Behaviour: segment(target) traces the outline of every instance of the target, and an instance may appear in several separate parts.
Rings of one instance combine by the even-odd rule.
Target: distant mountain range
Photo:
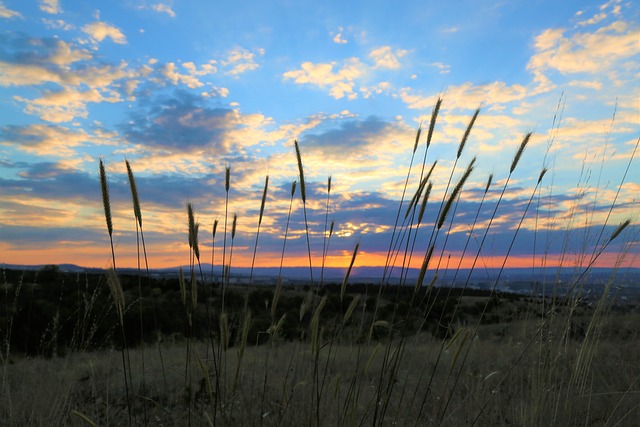
[[[472,283],[495,281],[499,277],[501,283],[541,281],[566,281],[581,275],[584,269],[550,267],[545,269],[517,268],[504,268],[500,274],[500,269],[475,269],[470,275],[468,269],[450,270],[440,270],[438,274],[438,282],[445,285],[460,284],[468,280]],[[592,268],[587,275],[589,283],[605,283],[615,272],[616,282],[622,282],[626,285],[634,285],[640,287],[640,268],[623,268],[616,270],[609,268]],[[354,267],[350,275],[350,283],[375,283],[380,281],[385,274],[384,267]],[[282,269],[282,278],[294,282],[310,280],[309,267],[286,267]],[[253,279],[263,282],[276,279],[281,271],[278,267],[259,267],[253,269]],[[325,267],[322,276],[324,282],[342,282],[348,268]],[[105,270],[98,268],[89,268],[71,264],[61,264],[56,266],[61,272],[100,273]],[[251,268],[232,267],[229,275],[237,280],[248,279],[251,274]],[[168,277],[177,276],[180,266],[169,268],[153,269],[150,273],[154,276],[164,276]],[[18,270],[39,270],[47,265],[32,265],[0,264],[0,268]],[[403,273],[408,281],[417,280],[419,269],[410,269]],[[401,270],[395,267],[390,273],[390,283],[397,283],[400,279]],[[211,264],[202,264],[202,272],[206,280],[210,279],[211,273]],[[136,274],[138,269],[132,268],[118,268],[120,274]],[[313,268],[314,283],[320,279],[321,272],[320,268]],[[221,273],[220,266],[215,266],[214,271],[214,277],[219,277]],[[425,279],[426,283],[433,278],[434,272],[430,270]],[[188,270],[189,266],[182,266],[184,271]]]

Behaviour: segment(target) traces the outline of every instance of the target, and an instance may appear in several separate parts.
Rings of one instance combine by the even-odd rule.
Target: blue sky
[[[640,265],[638,253],[640,175],[633,157],[640,133],[640,54],[639,9],[630,1],[466,1],[268,2],[148,1],[136,0],[101,2],[51,0],[31,1],[5,0],[0,3],[0,262],[29,264],[66,263],[106,267],[110,258],[97,176],[99,158],[108,166],[118,257],[124,265],[135,265],[135,233],[124,160],[130,160],[138,182],[152,267],[179,265],[187,261],[186,202],[193,202],[202,230],[210,230],[215,219],[224,222],[224,168],[231,167],[230,213],[239,215],[234,255],[237,266],[250,264],[265,174],[271,180],[259,242],[259,265],[278,265],[287,216],[291,182],[298,179],[293,141],[300,142],[309,196],[308,204],[314,259],[320,260],[325,222],[327,177],[333,177],[328,221],[335,221],[328,264],[347,265],[354,245],[360,243],[360,266],[384,263],[418,127],[427,125],[438,96],[443,100],[426,164],[439,160],[432,177],[433,197],[417,240],[417,252],[424,251],[451,173],[455,182],[475,155],[478,162],[462,193],[451,228],[434,242],[443,259],[470,258],[462,253],[478,208],[481,220],[470,236],[477,246],[507,178],[510,163],[524,134],[532,132],[531,142],[508,185],[481,251],[486,266],[502,263],[531,194],[536,197],[521,226],[507,262],[511,266],[584,263],[579,254],[591,253],[620,222],[630,217],[633,223],[599,260],[599,265]],[[306,254],[301,201],[294,201],[286,264],[304,265]],[[459,162],[454,168],[458,143],[476,107],[482,108]],[[419,184],[419,166],[414,166],[407,192],[413,195]],[[482,193],[490,173],[495,181],[481,206]],[[426,144],[424,131],[415,160],[422,163]],[[537,178],[545,166],[549,171],[537,189]],[[211,239],[203,231],[202,246],[211,249]]]

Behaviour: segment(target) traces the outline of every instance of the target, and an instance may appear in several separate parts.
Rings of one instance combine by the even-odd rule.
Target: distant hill
[[[501,284],[506,285],[512,282],[565,282],[575,278],[583,273],[583,269],[550,267],[545,269],[516,268],[494,269],[476,269],[469,275],[469,269],[449,270],[440,270],[438,274],[438,282],[447,285],[462,285],[468,280],[470,284],[495,281],[499,277]],[[616,285],[635,286],[640,287],[640,268],[623,268],[616,270],[609,268],[592,268],[584,278],[590,283],[606,283],[615,272]],[[385,273],[384,267],[368,267],[354,267],[350,275],[350,283],[379,283]],[[308,267],[286,267],[282,269],[282,278],[292,281],[308,281],[310,276]],[[279,267],[261,267],[253,269],[253,279],[263,281],[277,278],[280,271]],[[346,273],[346,268],[325,267],[323,274],[323,282],[342,282]],[[99,273],[104,269],[84,267],[72,264],[61,264],[56,266],[61,272],[74,273],[78,272]],[[0,268],[16,270],[38,270],[49,266],[44,264],[38,265],[2,264]],[[237,280],[248,279],[251,274],[251,268],[232,267],[230,275]],[[150,272],[155,276],[177,276],[180,266],[168,268],[154,269]],[[385,276],[390,283],[394,284],[400,281],[401,269],[395,268]],[[406,281],[413,281],[417,279],[419,272],[418,268],[402,272]],[[206,280],[210,280],[211,272],[211,264],[202,264],[202,271]],[[125,274],[137,274],[137,268],[118,268],[119,272]],[[314,281],[319,281],[321,272],[319,268],[313,268]],[[214,267],[214,277],[219,277],[221,273],[219,265]],[[430,270],[425,280],[427,282],[433,278],[434,272]],[[188,270],[189,266],[182,266],[183,270]]]

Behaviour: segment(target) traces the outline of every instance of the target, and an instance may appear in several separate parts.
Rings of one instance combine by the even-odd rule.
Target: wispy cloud
[[[76,151],[77,148],[84,145],[99,145],[113,143],[113,139],[114,135],[102,132],[98,135],[92,135],[82,129],[75,129],[57,125],[32,124],[32,125],[23,126],[11,125],[0,128],[0,144],[7,146],[11,146],[15,149],[28,153],[59,158],[73,157],[79,155]]]
[[[108,38],[117,44],[126,44],[127,40],[124,34],[116,26],[100,21],[95,21],[95,22],[88,24],[81,29],[90,36],[93,42],[101,42]]]
[[[408,50],[398,49],[394,50],[389,46],[381,46],[381,47],[374,49],[369,53],[369,57],[373,59],[374,63],[374,67],[378,68],[399,69],[401,66],[400,59],[408,53]]]
[[[57,14],[62,12],[62,9],[59,3],[59,0],[40,0],[39,3],[39,8],[44,12],[51,14]]]
[[[112,91],[108,96],[95,89],[79,90],[66,88],[58,91],[45,91],[43,96],[32,100],[16,96],[14,99],[25,104],[25,113],[37,115],[42,119],[49,122],[58,123],[71,121],[79,117],[86,118],[88,114],[87,109],[87,104],[92,103],[115,102],[121,101],[119,94]]]
[[[335,70],[336,63],[321,63],[303,62],[299,70],[288,71],[283,74],[284,80],[292,80],[298,84],[309,84],[321,87],[325,87],[329,89],[329,94],[336,99],[340,99],[344,97],[351,99],[357,98],[357,94],[355,91],[355,80],[364,74],[364,65],[356,58],[350,58]]]
[[[435,63],[431,63],[430,65],[438,69],[439,73],[442,74],[446,74],[450,73],[451,69],[451,67],[450,65],[439,62],[433,62]]]
[[[337,44],[347,44],[348,41],[344,38],[343,33],[344,29],[343,27],[339,27],[337,32],[335,33],[331,33],[333,42]]]
[[[587,73],[598,73],[608,70],[616,63],[631,57],[640,53],[637,30],[633,29],[625,21],[616,21],[609,25],[601,28],[594,32],[588,32],[565,35],[566,29],[547,29],[535,38],[535,44],[536,52],[529,61],[527,68],[537,76],[543,75],[550,70],[555,70],[564,74]]]
[[[226,74],[231,75],[236,77],[249,71],[257,70],[260,66],[256,61],[256,56],[263,56],[265,53],[264,49],[256,49],[255,53],[240,47],[236,47],[228,53],[226,59],[222,60],[221,64],[226,67]]]
[[[1,2],[0,3],[0,17],[3,18],[19,18],[23,16],[18,12],[14,10],[12,10],[8,8]]]
[[[215,66],[215,61],[210,61],[210,62],[202,65],[199,70],[194,63],[190,62],[182,64],[182,68],[186,70],[186,73],[182,74],[178,71],[175,63],[171,62],[163,65],[160,72],[168,81],[175,85],[180,83],[185,85],[188,87],[193,89],[202,87],[205,84],[197,77],[215,74],[218,70]]]
[[[172,8],[169,4],[162,3],[158,3],[150,6],[149,8],[159,13],[163,13],[168,15],[173,18],[177,17],[175,12],[174,12]]]

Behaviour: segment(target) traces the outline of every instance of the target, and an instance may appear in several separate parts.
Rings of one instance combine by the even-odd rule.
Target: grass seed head
[[[233,240],[235,238],[237,223],[237,213],[234,213],[234,215],[232,225],[232,229],[231,236]]]
[[[142,218],[140,204],[139,199],[136,182],[129,161],[125,159],[125,160],[132,198],[134,214],[137,221],[141,229],[142,227]]]
[[[306,202],[306,188],[305,183],[303,166],[301,156],[301,154],[297,140],[295,140],[294,143],[296,154],[298,167],[299,171],[300,185],[301,198],[304,204]]]
[[[109,236],[111,237],[113,232],[112,218],[111,214],[110,205],[108,185],[105,168],[102,159],[100,159],[99,164],[99,169],[101,190],[104,210],[105,218]]]
[[[354,249],[350,263],[341,287],[341,289],[340,300],[343,301],[347,283],[348,283],[350,274],[352,270],[357,254],[359,247],[359,243],[357,243]]]
[[[612,234],[610,240],[611,241],[612,241],[619,236],[622,231],[628,226],[629,226],[631,222],[632,221],[629,217],[628,219],[621,223]]]
[[[262,221],[264,210],[265,207],[267,194],[269,181],[269,175],[266,175],[265,181],[262,198],[261,200],[261,204],[259,216],[259,220],[258,225],[260,225]]]
[[[485,189],[485,194],[487,193],[492,183],[493,178],[493,174],[490,174],[488,178],[487,183]]]
[[[458,149],[457,156],[457,158],[460,158],[471,131],[478,116],[481,108],[477,108],[468,125],[462,139]]]
[[[416,135],[413,151],[414,154],[416,152],[419,142],[419,140],[421,135],[422,127],[422,122],[421,122],[418,128]]]
[[[113,268],[109,268],[107,271],[107,280],[114,302],[119,319],[121,325],[123,325],[124,319],[124,315],[125,303],[123,290],[118,276]]]
[[[426,145],[427,143],[427,149],[430,146],[434,130],[437,117],[442,103],[442,100],[439,96],[432,112],[427,138]]]
[[[543,168],[540,174],[538,179],[537,184],[540,184],[543,178],[546,174],[548,171],[547,167]]]
[[[454,201],[456,200],[464,185],[464,184],[473,170],[476,159],[475,156],[468,166],[463,175],[457,184],[446,203],[438,222],[438,230],[442,227]]]
[[[421,208],[419,214],[417,224],[421,224],[426,208],[429,196],[433,185],[430,181],[425,192],[421,206]]]
[[[531,137],[532,133],[530,132],[526,134],[521,143],[518,150],[515,155],[510,168],[510,173],[513,173],[524,151],[524,150],[528,143]]]
[[[352,315],[359,302],[361,296],[362,295],[358,294],[353,297],[353,298],[343,317],[343,321],[342,322],[343,326],[346,324]]]

